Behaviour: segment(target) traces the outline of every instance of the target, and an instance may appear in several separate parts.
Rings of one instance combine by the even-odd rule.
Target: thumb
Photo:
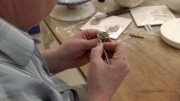
[[[89,59],[96,61],[102,60],[103,50],[103,44],[99,43],[98,44],[98,45],[91,50],[91,58]]]
[[[96,47],[99,42],[100,41],[96,38],[97,39],[86,40],[85,45],[85,49],[87,49],[88,50],[93,48]]]

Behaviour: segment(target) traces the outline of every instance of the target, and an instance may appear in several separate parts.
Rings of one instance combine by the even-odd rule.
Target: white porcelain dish
[[[176,48],[180,49],[180,19],[172,19],[174,20],[170,20],[165,23],[162,25],[160,31],[161,29],[161,34],[160,34],[162,38],[165,42],[171,46],[175,47]]]

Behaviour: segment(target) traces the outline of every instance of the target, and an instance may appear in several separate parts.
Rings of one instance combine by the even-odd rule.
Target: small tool
[[[147,32],[153,32],[153,30],[150,24],[145,24],[144,26]]]
[[[134,34],[130,33],[129,36],[136,37],[136,38],[140,38],[144,39],[144,36],[139,34]]]
[[[123,8],[113,11],[108,12],[104,14],[97,15],[95,16],[95,20],[99,20],[104,18],[107,17],[115,15],[119,15],[130,11],[130,9],[128,8]]]
[[[100,32],[102,33],[97,34],[97,36],[100,42],[101,43],[105,42],[108,38],[109,40],[109,37],[107,33],[105,32]],[[107,62],[110,68],[110,63],[109,58],[105,49],[103,47],[103,51],[106,58]]]

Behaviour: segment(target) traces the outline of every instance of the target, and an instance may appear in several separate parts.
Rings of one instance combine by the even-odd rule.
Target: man
[[[0,100],[3,101],[79,101],[78,96],[75,90],[74,90],[56,77],[49,74],[54,73],[60,72],[67,69],[72,68],[78,67],[90,62],[90,65],[87,78],[88,90],[88,94],[87,101],[110,101],[112,96],[115,92],[128,72],[129,68],[127,60],[127,47],[125,43],[113,43],[107,42],[103,44],[99,44],[96,34],[100,32],[96,30],[88,30],[82,31],[78,33],[70,40],[60,45],[57,49],[53,49],[42,52],[42,56],[34,45],[32,38],[24,32],[40,23],[40,22],[52,9],[56,2],[55,0],[0,0]],[[103,52],[103,48],[107,51],[110,58],[110,69],[108,64],[102,59]]]

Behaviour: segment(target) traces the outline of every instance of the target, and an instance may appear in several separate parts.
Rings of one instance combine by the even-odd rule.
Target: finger
[[[129,66],[127,58],[127,47],[126,43],[118,43],[116,47],[116,48],[115,52],[112,58],[111,64],[113,65],[111,66],[115,65],[113,66],[118,68],[113,68],[117,71],[120,71],[126,73],[129,71]]]
[[[93,48],[96,47],[99,42],[99,41],[96,37],[95,39],[87,40],[84,42],[84,49],[88,50]]]
[[[116,60],[118,60],[121,59],[119,60],[123,59],[127,59],[127,44],[125,43],[120,43],[118,44],[117,44],[115,52],[113,56],[113,58]]]
[[[81,35],[79,36],[85,38],[83,39],[88,39],[88,40],[92,39],[97,38],[97,35],[100,31],[93,29],[87,29],[89,30],[85,30],[81,31],[79,35]]]
[[[103,41],[107,42],[111,42],[113,41],[109,38]]]
[[[123,42],[118,44],[117,45],[116,52],[120,54],[124,54],[127,55],[127,44]]]
[[[114,53],[116,49],[117,45],[117,43],[105,42],[104,44],[104,48],[107,52]]]
[[[90,59],[93,61],[97,62],[100,61],[104,61],[102,60],[103,50],[103,45],[102,44],[98,44],[97,47],[93,48],[91,51],[91,55]]]

